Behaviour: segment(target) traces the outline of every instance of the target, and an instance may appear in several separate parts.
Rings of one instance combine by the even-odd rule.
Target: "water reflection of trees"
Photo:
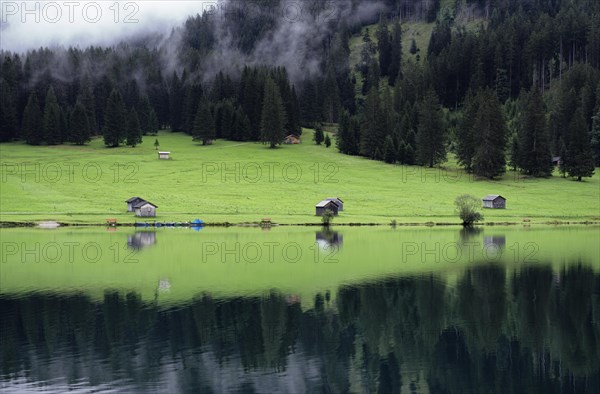
[[[454,284],[434,275],[392,279],[364,285],[342,287],[332,301],[328,295],[317,295],[311,308],[305,309],[275,291],[263,297],[216,299],[207,294],[199,296],[187,305],[164,309],[142,301],[138,295],[107,292],[100,303],[82,295],[60,296],[34,294],[19,298],[0,298],[1,380],[24,375],[34,381],[49,381],[62,376],[67,384],[84,378],[94,384],[123,381],[137,389],[149,390],[165,386],[165,365],[174,365],[180,390],[189,392],[220,391],[231,389],[253,391],[284,390],[290,382],[305,382],[304,391],[354,392],[359,391],[394,393],[402,388],[435,392],[492,392],[501,387],[504,392],[593,392],[600,383],[600,295],[600,276],[583,265],[574,265],[557,273],[545,266],[527,267],[518,272],[508,271],[503,266],[489,265],[470,269]]]

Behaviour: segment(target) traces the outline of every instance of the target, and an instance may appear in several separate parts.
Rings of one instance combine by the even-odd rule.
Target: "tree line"
[[[312,127],[322,122],[340,124],[336,143],[341,152],[394,163],[436,166],[453,152],[466,170],[490,179],[502,175],[508,165],[534,177],[551,174],[553,158],[559,158],[561,172],[578,178],[588,176],[600,162],[600,74],[600,6],[595,1],[579,0],[567,3],[544,0],[535,2],[458,0],[453,8],[439,10],[439,2],[414,2],[413,6],[435,11],[436,21],[428,47],[421,57],[414,41],[408,52],[402,46],[404,30],[401,21],[411,15],[423,21],[430,17],[408,10],[408,1],[388,0],[373,34],[364,28],[359,61],[353,69],[350,65],[350,38],[361,30],[361,24],[351,24],[344,18],[330,22],[331,33],[315,46],[321,73],[291,80],[285,67],[247,66],[235,73],[211,73],[203,60],[216,49],[215,18],[208,14],[192,16],[166,41],[177,46],[172,60],[168,49],[150,40],[104,48],[37,49],[23,54],[0,52],[0,141],[22,139],[31,144],[86,143],[93,135],[103,135],[107,146],[140,144],[142,134],[153,134],[164,128],[186,133],[206,145],[219,138],[246,141],[260,141],[275,147],[286,134],[301,134],[301,126]],[[226,16],[223,29],[239,33],[233,44],[247,54],[276,26],[276,17],[268,6],[259,4],[260,27],[245,15]],[[461,20],[467,7],[488,22],[477,29],[466,29]]]

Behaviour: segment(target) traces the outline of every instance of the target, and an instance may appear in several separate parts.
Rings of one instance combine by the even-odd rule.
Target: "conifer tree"
[[[324,134],[322,126],[319,124],[315,127],[314,140],[316,144],[316,145],[320,145],[323,143],[324,139]]]
[[[17,137],[18,125],[17,110],[15,100],[16,94],[15,89],[12,88],[10,82],[5,80],[4,78],[0,78],[0,142],[9,141]]]
[[[479,135],[477,139],[477,146],[473,160],[473,170],[476,175],[492,179],[505,173],[506,169],[506,160],[505,153],[507,142],[507,128],[500,104],[494,91],[489,88],[480,93],[480,104],[474,127],[474,128]]]
[[[569,142],[567,150],[567,157],[565,163],[566,170],[571,177],[575,177],[578,181],[582,181],[582,177],[592,177],[595,169],[593,158],[593,153],[590,145],[590,136],[588,132],[582,109],[578,108],[574,115],[569,128]]]
[[[63,143],[63,134],[61,116],[61,110],[52,86],[49,86],[46,96],[43,120],[44,136],[45,142],[49,145],[57,145]]]
[[[142,142],[142,133],[139,119],[136,109],[132,108],[129,112],[127,130],[126,144],[131,147],[134,147]]]
[[[548,131],[541,93],[537,88],[533,88],[533,90],[525,96],[525,110],[519,132],[519,142],[520,154],[518,163],[520,168],[528,175],[539,177],[543,177],[551,175],[552,171],[552,159],[548,135]]]
[[[596,167],[600,167],[600,99],[599,102],[598,109],[593,119],[591,135],[591,146],[594,156],[594,163]]]
[[[457,141],[456,152],[458,163],[462,165],[468,172],[472,171],[473,158],[474,158],[477,145],[476,136],[476,131],[474,127],[479,107],[480,101],[478,95],[468,94],[465,103],[465,107],[463,113],[463,117],[458,126],[456,133]]]
[[[117,89],[113,89],[107,101],[106,109],[104,112],[105,117],[104,122],[104,128],[103,133],[105,145],[109,147],[117,147],[126,140],[127,134],[127,113],[121,94]]]
[[[42,143],[43,139],[43,118],[36,92],[32,91],[28,99],[28,101],[24,111],[22,123],[22,136],[25,140],[27,144],[34,145],[38,145]]]
[[[402,28],[400,23],[397,19],[394,24],[392,33],[391,50],[391,56],[390,63],[388,69],[388,75],[390,84],[395,86],[396,82],[401,76],[402,52]]]
[[[378,152],[378,147],[383,143],[382,133],[379,127],[382,115],[379,93],[377,87],[372,87],[366,99],[364,109],[362,115],[362,121],[361,130],[362,134],[360,148],[360,153],[361,155],[371,159],[378,159],[382,152]]]
[[[391,63],[392,53],[392,45],[389,32],[386,18],[382,14],[379,24],[378,29],[376,33],[378,42],[377,45],[379,54],[379,58],[380,74],[383,77],[388,76],[389,68]]]
[[[202,140],[203,145],[210,145],[215,137],[216,135],[215,123],[213,115],[211,111],[211,106],[207,99],[203,98],[198,107],[196,116],[194,121],[193,136],[195,140]]]
[[[328,133],[325,137],[325,141],[324,141],[326,148],[329,148],[331,146],[332,142],[330,137]]]
[[[270,76],[265,82],[263,103],[261,119],[261,141],[266,144],[270,145],[270,148],[275,148],[284,139],[284,128],[286,121],[286,116],[278,86],[276,84]]]
[[[440,107],[439,101],[434,91],[430,89],[426,92],[424,97],[419,106],[419,122],[418,131],[416,139],[416,155],[417,163],[432,167],[446,160],[446,131]]]
[[[69,127],[70,131],[69,134],[70,136],[69,141],[77,145],[83,145],[89,142],[91,138],[90,132],[90,128],[86,109],[80,100],[78,101],[75,106],[71,114]]]
[[[384,142],[383,149],[384,153],[383,154],[384,161],[389,164],[394,164],[397,160],[397,150],[395,146],[393,138],[391,135],[387,135]]]

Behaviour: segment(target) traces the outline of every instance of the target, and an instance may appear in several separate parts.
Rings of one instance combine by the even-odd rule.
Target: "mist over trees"
[[[109,147],[127,144],[128,123],[116,124],[121,114],[136,111],[142,135],[154,135],[160,128],[183,133],[206,141],[223,138],[239,141],[264,141],[265,96],[267,81],[273,80],[281,100],[283,125],[278,127],[276,140],[323,122],[340,125],[335,144],[341,152],[391,163],[437,165],[444,161],[447,153],[453,153],[466,170],[487,178],[502,175],[505,162],[529,176],[549,176],[553,157],[561,157],[566,174],[589,173],[588,156],[598,166],[600,139],[597,119],[600,103],[600,3],[591,0],[557,1],[461,1],[442,9],[439,1],[386,0],[375,4],[359,0],[341,0],[333,18],[326,2],[301,1],[306,18],[292,23],[281,16],[278,2],[228,3],[233,12],[192,16],[165,37],[142,37],[108,47],[39,48],[22,53],[0,52],[0,141],[23,140],[30,144],[86,143],[94,136],[103,135]],[[487,110],[507,126],[486,134],[489,144],[480,145],[477,137],[485,119],[477,119],[482,91],[499,104]],[[433,22],[433,31],[427,47],[403,48],[406,21]],[[488,153],[474,149],[494,148],[495,168],[482,169],[482,158]],[[350,38],[361,37],[358,53],[351,54]],[[475,28],[466,28],[469,21],[486,21]],[[213,123],[196,122],[200,115]]]

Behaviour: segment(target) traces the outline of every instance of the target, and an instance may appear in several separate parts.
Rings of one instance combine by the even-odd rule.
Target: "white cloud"
[[[120,39],[149,32],[157,33],[168,32],[175,26],[180,24],[190,15],[202,12],[218,5],[216,1],[193,0],[155,1],[148,0],[134,1],[115,1],[111,0],[81,1],[66,0],[62,1],[45,1],[0,0],[0,17],[1,21],[0,48],[5,50],[22,51],[43,46],[69,46],[108,45]]]

